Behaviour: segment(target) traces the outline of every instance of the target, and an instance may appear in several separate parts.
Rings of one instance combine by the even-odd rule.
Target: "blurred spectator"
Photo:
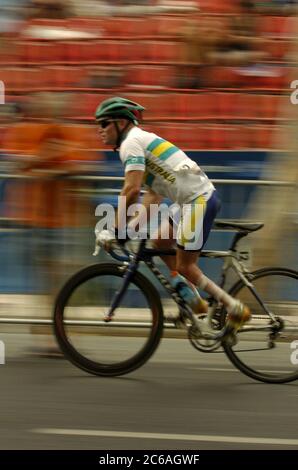
[[[261,1],[255,0],[255,4],[257,11],[266,15],[290,15],[297,12],[298,4],[298,0],[265,0]]]
[[[109,2],[113,4],[114,5],[122,6],[129,5],[149,5],[151,4],[151,0],[137,0],[139,1],[133,0],[113,0]]]
[[[60,287],[64,277],[69,276],[71,271],[76,270],[79,264],[80,247],[83,243],[82,237],[79,241],[77,228],[87,227],[94,212],[89,206],[89,202],[85,199],[78,199],[75,191],[79,184],[65,177],[82,172],[80,163],[84,158],[83,146],[79,144],[75,128],[72,133],[69,127],[66,132],[62,124],[57,119],[61,114],[61,98],[57,99],[52,93],[36,93],[31,96],[26,111],[25,120],[16,124],[9,129],[4,142],[4,147],[11,149],[18,173],[31,179],[18,179],[8,184],[5,193],[6,217],[28,228],[21,243],[25,251],[30,254],[29,260],[34,264],[34,277],[36,292],[46,294],[47,303],[43,305],[52,308],[52,297]],[[30,270],[30,265],[25,267]]]
[[[106,0],[84,0],[84,3],[80,0],[69,0],[70,4],[75,16],[82,17],[87,16],[94,17],[92,16],[110,15],[110,9],[107,4]]]
[[[11,34],[18,30],[24,15],[25,8],[30,0],[0,0],[0,34]]]
[[[1,168],[3,168],[3,163],[7,165],[3,151],[5,150],[4,145],[5,137],[8,131],[13,124],[21,120],[22,116],[22,111],[20,106],[16,104],[11,103],[7,104],[1,104],[0,107],[0,149],[1,159],[0,164],[1,162]]]
[[[198,88],[208,85],[208,67],[214,60],[213,55],[221,43],[223,38],[223,30],[221,22],[215,19],[201,16],[188,20],[187,25],[177,32],[181,36],[182,42],[182,52],[178,64],[176,78],[178,87],[187,88]]]
[[[255,10],[254,2],[251,0],[240,0],[239,5],[239,13],[232,16],[230,22],[227,26],[226,32],[222,35],[221,42],[211,56],[214,63],[231,66],[235,65],[238,66],[242,65],[246,66],[263,60],[267,58],[267,53],[262,50],[263,39],[258,37],[257,22],[257,14]]]
[[[182,43],[181,54],[177,59],[178,63],[174,85],[180,88],[199,88],[209,86],[213,83],[215,78],[212,74],[213,66],[237,67],[237,75],[240,67],[244,67],[246,74],[248,68],[255,69],[255,65],[259,65],[268,59],[268,54],[265,49],[267,39],[259,37],[257,25],[258,15],[251,0],[240,0],[238,13],[226,18],[202,15],[189,19],[186,25],[180,30],[167,32],[180,35]]]
[[[120,67],[115,67],[111,66],[107,67],[101,66],[94,66],[89,68],[89,72],[87,78],[79,85],[85,88],[116,88],[122,86],[123,82],[123,73]]]
[[[10,60],[14,53],[14,44],[11,40],[18,34],[22,27],[25,16],[25,8],[29,0],[0,0],[0,60],[4,60],[8,55],[7,50],[9,50]]]
[[[9,130],[12,125],[20,120],[22,116],[22,112],[20,107],[16,104],[11,103],[9,104],[1,104],[0,107],[0,173],[13,173],[14,167],[13,163],[9,161],[5,152],[4,144],[7,134]],[[3,206],[6,185],[6,181],[4,178],[0,178],[0,215],[3,215]]]
[[[8,216],[18,220],[29,228],[33,229],[34,236],[31,240],[32,246],[32,259],[36,260],[36,279],[40,280],[42,273],[47,275],[45,285],[49,293],[53,293],[55,288],[59,287],[59,279],[63,274],[62,258],[60,256],[63,243],[63,234],[62,229],[83,225],[91,211],[86,209],[85,202],[78,201],[71,191],[78,185],[64,178],[65,176],[80,172],[80,165],[79,160],[84,160],[84,154],[79,144],[75,146],[71,141],[71,131],[66,135],[63,126],[56,119],[59,108],[54,96],[50,93],[37,93],[31,97],[28,107],[25,120],[12,126],[5,138],[4,147],[11,149],[14,155],[19,174],[34,178],[29,180],[17,180],[11,183],[6,195]],[[74,259],[74,252],[69,259]]]
[[[68,18],[74,16],[70,3],[66,0],[30,0],[30,4],[28,5],[27,12],[27,19],[39,18],[56,19],[63,19]]]
[[[198,12],[198,5],[196,1],[184,1],[180,0],[173,2],[150,0],[84,0],[83,2],[80,0],[69,0],[76,15],[79,16],[128,16],[151,15],[170,13],[177,13]]]
[[[0,124],[3,125],[10,125],[15,122],[21,119],[22,115],[22,109],[20,105],[15,103],[9,103],[5,104],[1,104],[0,109]]]

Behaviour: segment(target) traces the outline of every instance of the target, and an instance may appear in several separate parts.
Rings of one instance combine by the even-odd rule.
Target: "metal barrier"
[[[271,180],[261,180],[229,179],[211,179],[212,183],[216,184],[233,185],[244,185],[267,186],[290,186],[297,185],[287,181]],[[80,181],[124,181],[124,177],[105,176],[89,175],[83,175],[79,176],[67,176],[67,178]],[[37,179],[37,177],[21,175],[22,174],[0,174],[0,179]],[[40,172],[41,177],[43,172]],[[53,171],[53,176],[55,173]]]
[[[234,186],[238,185],[245,186],[294,186],[286,181],[249,180],[221,179],[210,179],[216,185],[227,185]],[[52,325],[52,319],[6,317],[0,317],[0,324],[27,325]],[[124,177],[103,176],[89,175],[67,177],[77,181],[85,181],[94,182],[98,181],[107,182],[113,181],[120,182],[124,181]],[[115,194],[119,193],[120,188],[93,189],[77,189],[76,192],[91,194]],[[101,321],[68,321],[69,324],[87,326],[103,326],[106,324]],[[0,174],[0,179],[37,179],[29,176],[9,174]],[[114,322],[112,326],[130,326],[135,327],[144,326],[136,322]],[[19,228],[10,228],[9,232],[17,232],[25,229]],[[166,322],[166,327],[170,328],[174,328],[174,325]],[[1,218],[0,223],[9,221],[9,218]],[[7,232],[8,228],[0,228],[0,232]]]

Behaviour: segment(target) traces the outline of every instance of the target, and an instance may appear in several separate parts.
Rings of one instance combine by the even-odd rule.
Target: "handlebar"
[[[109,252],[110,255],[116,260],[122,262],[128,262],[130,258],[130,252],[123,247],[119,247],[119,246],[117,247],[118,251],[120,249],[122,250],[124,254],[123,256],[118,254],[112,248]]]
[[[114,246],[113,248],[113,244],[107,252],[108,253],[116,260],[122,262],[127,262],[129,261],[132,254],[132,251],[116,243],[115,242]],[[96,243],[95,248],[95,250],[93,254],[95,257],[99,252],[100,248],[104,248],[104,244]],[[143,250],[147,240],[143,239],[140,244],[140,245],[136,254],[138,254]],[[123,255],[117,253],[120,249],[123,253]]]
[[[115,244],[115,248],[111,247],[108,253],[116,260],[122,262],[129,262],[132,254],[138,258],[140,257],[144,259],[146,258],[148,259],[154,256],[172,256],[176,254],[176,249],[171,249],[161,250],[153,248],[146,248],[147,239],[145,238],[140,240],[141,241],[137,251],[133,252],[124,247],[119,245],[120,244]],[[94,256],[98,254],[101,245],[97,244],[95,249]],[[120,249],[123,253],[123,255],[118,254],[115,250],[119,251]]]

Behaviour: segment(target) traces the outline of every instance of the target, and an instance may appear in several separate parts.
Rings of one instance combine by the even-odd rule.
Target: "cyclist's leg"
[[[174,235],[174,230],[172,225],[167,218],[161,224],[156,234],[153,238],[153,244],[154,248],[161,250],[165,250],[169,249],[174,248],[176,243]],[[170,271],[176,271],[176,255],[172,256],[161,256],[161,258],[168,267]]]
[[[206,276],[199,268],[197,264],[199,257],[199,252],[194,252],[188,251],[184,249],[178,248],[177,253],[177,271],[181,274],[193,284],[213,297],[219,302],[221,302],[226,307],[228,311],[235,308],[236,300],[234,299],[216,284]]]
[[[207,240],[212,226],[213,221],[218,211],[219,206],[215,194],[206,202],[204,197],[200,196],[187,206],[183,212],[183,216],[179,225],[177,235],[177,247],[178,245],[176,267],[177,271],[185,277],[197,287],[210,295],[225,306],[230,315],[236,317],[234,324],[238,321],[239,317],[242,319],[249,319],[249,311],[245,307],[219,287],[202,272],[197,265],[200,252]]]

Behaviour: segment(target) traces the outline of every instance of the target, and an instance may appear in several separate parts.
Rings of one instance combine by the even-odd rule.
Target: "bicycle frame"
[[[152,257],[164,255],[174,255],[176,250],[169,250],[165,251],[145,248],[146,240],[142,240],[138,252],[134,254],[130,253],[126,250],[123,250],[126,255],[125,257],[119,256],[113,251],[110,253],[113,257],[115,259],[123,262],[124,278],[123,283],[120,289],[117,293],[106,316],[109,320],[112,318],[114,311],[121,300],[130,282],[138,268],[140,262],[143,261],[157,278],[180,308],[186,311],[189,315],[193,315],[189,307],[179,294],[171,285],[165,276],[160,271],[152,260]]]
[[[206,353],[215,352],[224,353],[239,370],[248,376],[263,382],[280,383],[292,381],[298,378],[297,362],[293,360],[292,346],[293,332],[297,331],[297,296],[297,288],[298,274],[295,270],[276,266],[250,271],[244,262],[245,254],[235,248],[240,238],[263,227],[261,223],[219,222],[218,228],[236,229],[237,233],[228,251],[204,250],[200,256],[207,258],[219,258],[223,260],[221,284],[229,294],[245,304],[253,312],[249,324],[239,329],[231,325],[226,307],[219,300],[208,298],[208,312],[197,316],[172,285],[169,275],[163,275],[153,257],[177,254],[175,250],[157,250],[146,247],[147,240],[141,240],[138,246],[123,248],[122,252],[117,242],[111,245],[111,256],[121,263],[100,262],[82,269],[73,275],[65,284],[57,296],[54,313],[55,334],[65,356],[74,364],[85,371],[100,376],[117,376],[133,371],[144,364],[152,355],[158,346],[165,326],[180,328],[195,349]],[[174,306],[174,312],[165,317],[162,302],[158,291],[148,277],[138,269],[141,260],[166,290]],[[236,273],[238,281],[230,287],[227,276],[230,269]],[[110,321],[113,316],[117,317],[110,328],[101,321]],[[121,337],[123,342],[118,355],[114,353],[117,348]],[[69,324],[80,325],[80,329],[67,328]],[[177,331],[169,337],[181,338],[181,334]],[[260,353],[274,348],[276,354]],[[271,310],[271,315],[262,301],[261,296]],[[88,330],[81,329],[81,324],[88,326]],[[112,327],[124,327],[121,332]],[[84,340],[76,339],[82,333]],[[96,329],[88,331],[91,324]],[[115,344],[110,340],[115,336]],[[136,332],[137,327],[144,329]],[[102,348],[98,343],[103,340]],[[76,319],[80,315],[82,322]],[[100,246],[98,239],[96,249]]]
[[[115,310],[121,301],[134,274],[137,270],[140,262],[143,261],[165,289],[174,301],[179,306],[180,312],[190,320],[193,325],[201,332],[206,333],[208,337],[216,340],[224,337],[226,333],[225,327],[217,333],[206,331],[206,324],[203,325],[202,321],[195,316],[189,306],[179,294],[172,286],[169,281],[161,272],[151,258],[157,256],[172,256],[176,254],[176,249],[160,250],[146,247],[147,239],[141,240],[140,246],[137,252],[133,253],[123,249],[125,256],[118,255],[113,251],[110,253],[114,259],[123,262],[123,268],[124,274],[123,283],[120,289],[116,294],[114,299],[106,316],[106,321],[111,320]],[[228,272],[231,268],[251,292],[271,320],[275,325],[276,321],[274,316],[269,310],[260,297],[250,279],[251,274],[244,265],[241,260],[241,256],[237,251],[237,243],[245,234],[240,232],[236,234],[230,250],[226,251],[208,250],[202,250],[199,257],[224,259],[221,278],[219,285],[224,288]],[[215,309],[209,309],[207,316],[207,322],[210,326]],[[273,325],[255,328],[253,327],[245,327],[245,331],[252,330],[271,329]]]

